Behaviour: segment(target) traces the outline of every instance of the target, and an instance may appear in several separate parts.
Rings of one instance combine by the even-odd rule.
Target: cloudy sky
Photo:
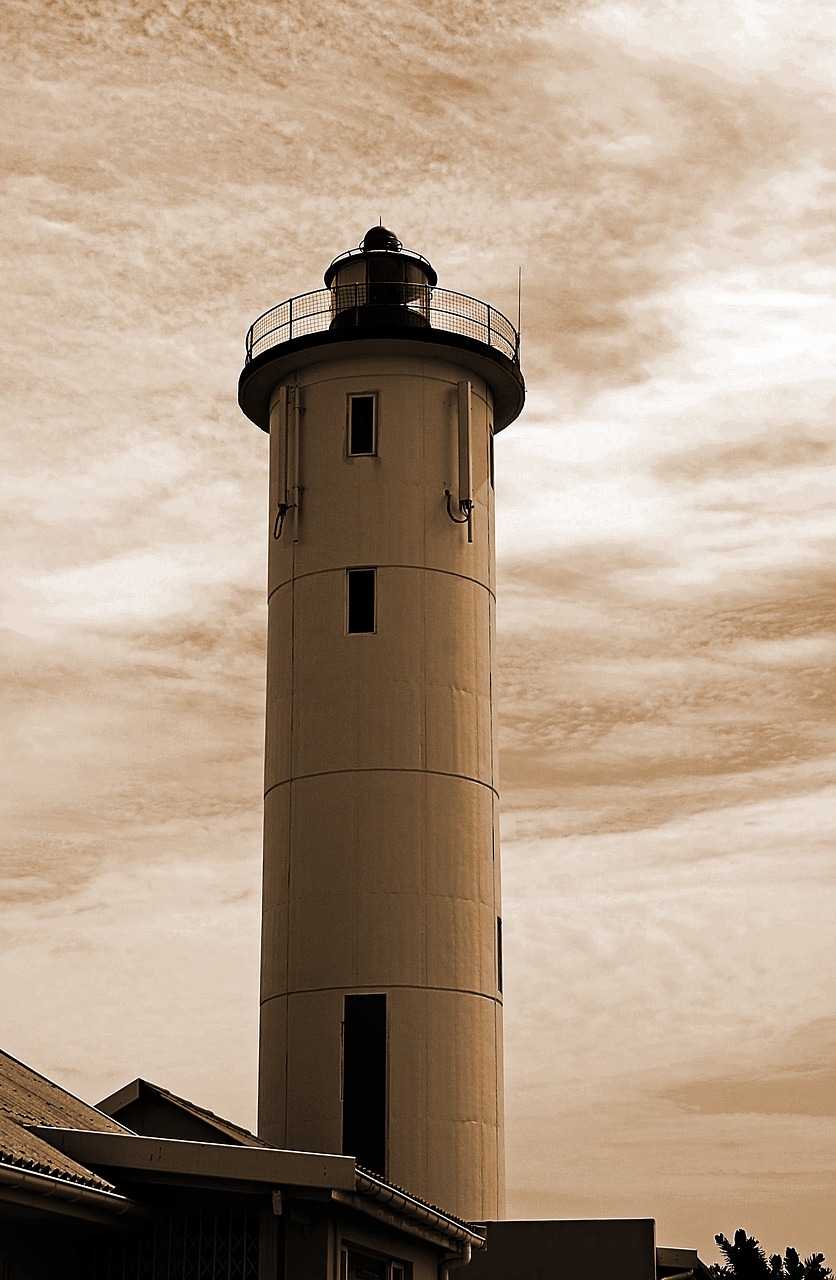
[[[265,617],[266,439],[239,414],[234,397],[247,325],[270,304],[320,285],[323,267],[380,218],[435,264],[443,285],[482,297],[514,316],[520,266],[527,410],[497,442],[509,1213],[513,1216],[656,1216],[659,1241],[715,1255],[712,1234],[745,1226],[771,1248],[822,1249],[836,1262],[836,1075],[834,619],[834,130],[836,36],[826,0],[423,0],[2,0],[4,82],[2,387],[2,633],[4,761],[0,998],[4,1047],[93,1102],[140,1074],[247,1124],[254,1122]]]

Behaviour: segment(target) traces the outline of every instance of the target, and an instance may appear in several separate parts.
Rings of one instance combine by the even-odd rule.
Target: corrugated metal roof
[[[0,1162],[106,1191],[114,1191],[113,1185],[51,1146],[41,1138],[30,1132],[26,1126],[44,1124],[107,1132],[128,1132],[123,1126],[76,1097],[0,1049]]]
[[[109,1192],[116,1190],[113,1185],[59,1151],[0,1111],[0,1164],[21,1168]]]
[[[44,1124],[107,1132],[130,1132],[122,1124],[78,1098],[10,1055],[0,1050],[0,1112],[22,1124]]]

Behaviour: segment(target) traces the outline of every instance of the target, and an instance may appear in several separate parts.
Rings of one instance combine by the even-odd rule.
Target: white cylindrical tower
[[[436,287],[436,272],[383,227],[374,227],[358,249],[336,258],[325,274],[326,289],[289,300],[260,318],[251,329],[238,400],[247,417],[270,434],[270,544],[259,1107],[259,1134],[272,1143],[288,1148],[344,1152],[389,1180],[469,1220],[495,1219],[503,1213],[502,977],[495,712],[491,671],[495,629],[493,434],[515,420],[525,400],[515,328],[487,304]]]

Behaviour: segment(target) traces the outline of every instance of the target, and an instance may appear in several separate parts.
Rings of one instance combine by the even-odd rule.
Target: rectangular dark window
[[[499,993],[502,994],[503,990],[503,965],[502,942],[502,919],[497,916],[497,984]]]
[[[412,1265],[406,1262],[393,1260],[381,1254],[359,1249],[351,1243],[344,1243],[341,1249],[340,1280],[412,1280]]]
[[[373,393],[361,395],[350,395],[348,399],[348,452],[350,456],[374,455],[376,451],[376,397]]]
[[[387,1089],[387,1011],[385,994],[346,995],[344,1001],[343,1044],[343,1098],[342,1153],[354,1156],[359,1164],[382,1177],[386,1178],[386,1137],[388,1108]]]
[[[489,442],[489,480],[491,489],[494,489],[494,435],[493,430],[489,428],[488,436]]]
[[[348,634],[373,633],[376,627],[376,569],[351,569],[347,571],[347,630]]]

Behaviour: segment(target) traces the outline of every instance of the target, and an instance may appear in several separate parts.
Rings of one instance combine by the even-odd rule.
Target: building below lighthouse
[[[270,434],[269,601],[259,1111],[259,1136],[280,1147],[353,1153],[362,1165],[469,1220],[495,1219],[503,1214],[502,960],[495,697],[492,667],[495,646],[494,435],[515,420],[525,400],[517,333],[509,321],[484,302],[439,288],[433,267],[381,226],[327,268],[324,289],[288,300],[253,325],[238,394],[243,412]]]

